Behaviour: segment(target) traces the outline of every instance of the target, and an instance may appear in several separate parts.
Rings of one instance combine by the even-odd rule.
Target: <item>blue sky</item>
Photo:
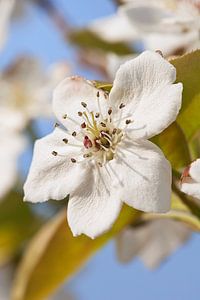
[[[200,275],[200,266],[199,262],[200,242],[199,236],[196,233],[189,242],[171,257],[157,270],[153,272],[146,269],[138,259],[127,265],[121,265],[117,260],[115,254],[115,247],[113,242],[110,243],[103,249],[89,262],[85,268],[76,278],[71,281],[71,286],[80,300],[109,300],[113,299],[118,300],[124,299],[151,300],[188,300],[189,298],[193,300],[199,299],[200,289],[199,281]],[[26,53],[39,57],[45,66],[58,60],[65,59],[69,60],[73,66],[75,61],[74,49],[65,43],[62,38],[46,15],[37,9],[31,8],[22,21],[13,24],[11,30],[7,44],[0,56],[0,67],[6,66],[16,55]],[[95,18],[107,15],[113,12],[115,8],[112,4],[111,0],[91,1],[93,0],[56,0],[54,1],[67,16],[72,23],[78,26],[83,25]],[[50,131],[51,126],[46,122],[39,122],[39,135],[43,135]],[[23,161],[24,167],[26,169],[31,157],[29,152]],[[76,73],[91,77],[92,75],[76,67]]]

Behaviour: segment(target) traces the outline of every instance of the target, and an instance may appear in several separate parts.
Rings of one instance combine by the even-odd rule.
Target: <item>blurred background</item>
[[[0,121],[2,137],[0,137],[0,174],[2,181],[0,188],[0,300],[10,300],[11,283],[14,277],[13,273],[22,255],[27,242],[39,228],[45,222],[65,206],[67,202],[32,205],[22,203],[23,193],[22,188],[31,162],[33,145],[35,140],[51,132],[56,121],[51,110],[51,98],[52,92],[57,83],[67,76],[74,75],[80,75],[90,79],[112,82],[114,72],[127,55],[134,55],[147,48],[141,31],[130,37],[129,30],[119,33],[120,25],[115,27],[115,23],[105,23],[111,15],[117,16],[119,2],[108,0],[94,1],[58,0],[50,1],[46,0],[20,1],[0,0],[0,47],[0,66],[1,70],[0,87]],[[165,254],[160,261],[148,268],[137,255],[131,259],[119,259],[116,248],[116,241],[111,241],[96,254],[76,276],[72,277],[52,299],[60,300],[65,299],[89,300],[132,299],[148,300],[163,299],[199,299],[200,289],[199,281],[200,271],[198,260],[200,245],[199,234],[186,233],[183,238],[181,247],[173,248],[173,254],[169,255]],[[162,49],[166,55],[176,55],[185,51],[192,43],[183,43],[183,38],[180,43],[169,49]],[[113,37],[116,32],[120,34],[111,40],[110,35],[113,30]],[[102,20],[106,25],[105,32],[101,24]],[[158,49],[156,45],[148,48]],[[91,33],[87,32],[90,27]]]

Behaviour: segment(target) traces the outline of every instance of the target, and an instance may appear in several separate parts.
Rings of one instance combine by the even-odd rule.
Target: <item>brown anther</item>
[[[81,102],[81,104],[85,109],[87,106],[88,105],[84,102]]]
[[[154,51],[157,53],[162,57],[164,57],[162,52],[163,51],[159,50]]]
[[[131,123],[132,122],[129,118],[129,120],[126,120],[126,123],[127,125]]]
[[[83,157],[84,158],[88,158],[92,156],[92,153],[86,153],[88,154],[84,154]]]
[[[100,123],[102,127],[106,127],[106,124],[103,122]]]
[[[99,167],[102,167],[103,166],[102,163],[98,162]]]
[[[67,118],[67,114],[65,114],[64,116],[63,114],[63,119],[66,119]]]
[[[68,143],[68,139],[64,138],[62,141],[66,144]]]
[[[58,153],[56,151],[52,151],[52,155],[55,156],[57,156]]]
[[[112,110],[113,109],[109,108],[108,113],[108,115],[111,115],[112,114]]]
[[[125,107],[125,104],[121,103],[119,106],[119,109],[121,109]]]
[[[74,163],[76,163],[76,159],[72,158],[71,157],[71,162]]]
[[[60,126],[61,125],[56,122],[54,125],[55,128]]]
[[[97,93],[97,97],[100,97],[100,94],[98,90]]]
[[[84,114],[83,113],[79,111],[78,113],[78,117],[79,115],[80,117]]]
[[[82,129],[86,128],[86,123],[85,122],[81,124],[81,128],[84,128]]]
[[[99,118],[100,114],[98,113],[96,113],[95,116],[97,118]]]
[[[72,134],[72,135],[74,138],[77,134],[75,130]]]
[[[115,127],[112,132],[112,134],[114,134],[118,131],[117,130]]]

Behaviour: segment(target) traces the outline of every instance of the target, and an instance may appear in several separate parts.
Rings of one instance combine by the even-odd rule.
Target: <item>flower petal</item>
[[[189,175],[192,176],[184,179],[181,185],[181,191],[185,193],[200,200],[200,159],[198,159],[192,163],[189,170]]]
[[[115,160],[115,169],[117,172],[118,179],[122,186],[120,196],[125,203],[137,209],[147,212],[166,212],[170,209],[171,189],[171,168],[169,163],[164,156],[161,150],[155,145],[148,141],[139,140],[137,144],[130,141],[124,142],[118,155],[118,159]]]
[[[146,266],[151,269],[158,267],[162,261],[170,255],[188,239],[191,233],[189,229],[181,223],[171,220],[157,220],[145,223],[140,226],[124,229],[117,238],[117,251],[120,262],[128,262],[137,256],[141,258]]]
[[[123,42],[132,41],[135,39],[139,38],[138,33],[129,21],[124,14],[118,13],[119,14],[109,16],[104,18],[102,18],[91,23],[88,29],[99,35],[101,38],[109,42]]]
[[[117,108],[123,102],[126,106],[123,110],[122,120],[127,117],[134,121],[127,127],[134,131],[134,138],[149,138],[161,132],[173,122],[176,118],[181,106],[182,92],[182,83],[172,84],[176,78],[176,69],[168,62],[157,53],[146,51],[136,58],[127,62],[120,67],[116,75],[110,95],[110,102],[112,106]]]
[[[28,177],[24,186],[24,190],[25,196],[23,200],[33,202],[43,202],[50,199],[59,200],[63,199],[70,193],[78,188],[79,184],[83,181],[86,170],[83,164],[79,163],[72,163],[71,158],[77,159],[81,150],[75,146],[66,145],[62,140],[68,138],[68,134],[59,128],[55,128],[54,132],[43,138],[36,141],[34,151],[33,158]],[[57,155],[52,155],[53,150]]]
[[[79,115],[78,117],[78,112],[86,110],[81,104],[81,102],[86,103],[89,110],[92,111],[97,112],[99,111],[97,98],[97,93],[99,93],[99,100],[103,114],[107,111],[107,97],[103,91],[96,88],[90,83],[92,82],[87,81],[83,78],[79,77],[68,77],[61,82],[57,87],[54,92],[53,101],[53,110],[55,114],[58,119],[66,128],[74,130],[78,128],[80,129],[80,126],[83,120]],[[63,115],[67,115],[69,118],[63,119]],[[74,122],[69,119],[70,118],[74,120]]]
[[[72,196],[69,201],[67,214],[68,218],[68,222],[74,236],[80,235],[82,233],[87,235],[92,238],[94,238],[101,234],[110,229],[117,217],[121,209],[122,203],[119,199],[118,190],[115,185],[115,179],[109,175],[104,167],[100,168],[96,167],[96,168],[93,167],[89,173],[85,182],[80,187]]]
[[[147,35],[143,38],[144,48],[150,50],[154,51],[158,49],[162,51],[165,57],[166,56],[176,54],[177,52],[182,50],[187,49],[197,41],[198,41],[198,33],[195,29],[195,31],[190,31],[186,33],[175,33],[177,34],[171,33],[167,33],[163,34],[159,33],[151,33]]]
[[[19,156],[22,152],[26,146],[26,142],[22,135],[20,135],[17,133],[12,132],[12,133],[8,130],[3,134],[5,135],[1,134],[0,139],[1,143],[0,152],[0,179],[1,177],[0,184],[0,198],[3,198],[9,190],[13,187],[16,182],[17,178],[18,160]]]

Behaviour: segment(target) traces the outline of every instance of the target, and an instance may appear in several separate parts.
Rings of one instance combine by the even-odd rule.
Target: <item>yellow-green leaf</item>
[[[177,170],[181,168],[182,167],[187,166],[191,161],[190,155],[187,142],[185,137],[181,129],[178,124],[175,122],[171,125],[165,130],[160,134],[153,138],[152,141],[158,145],[163,151],[168,160],[171,162],[173,169]]]
[[[184,87],[183,92],[183,97],[182,108],[180,113],[177,119],[178,124],[180,125],[184,132],[188,140],[199,130],[200,126],[200,49],[191,53],[185,55],[181,57],[170,61],[176,68],[177,72],[177,82],[182,82]]]
[[[12,300],[42,300],[47,296],[63,282],[71,277],[88,259],[92,255],[110,239],[120,231],[125,225],[132,223],[138,219],[141,213],[125,205],[118,219],[118,220],[109,232],[93,240],[85,236],[82,236],[74,238],[67,224],[66,217],[66,211],[62,212],[44,226],[30,244],[29,248],[22,261],[18,271],[12,294]]]
[[[119,55],[125,55],[132,54],[134,51],[127,45],[121,42],[110,43],[104,40],[99,37],[94,33],[88,30],[78,30],[70,33],[68,37],[72,43],[80,47],[101,50],[107,52],[111,52],[115,53]]]
[[[188,207],[184,204],[183,203],[179,197],[179,196],[174,193],[172,195],[172,208],[169,213],[163,214],[146,214],[142,217],[147,220],[152,219],[171,219],[176,220],[182,222],[190,227],[192,230],[200,232],[200,220],[196,215],[192,214],[192,213]]]
[[[12,191],[0,204],[0,264],[6,263],[9,260],[16,254],[23,245],[26,240],[35,232],[37,225],[38,227],[38,222],[31,212],[27,204],[23,203],[21,195]]]

